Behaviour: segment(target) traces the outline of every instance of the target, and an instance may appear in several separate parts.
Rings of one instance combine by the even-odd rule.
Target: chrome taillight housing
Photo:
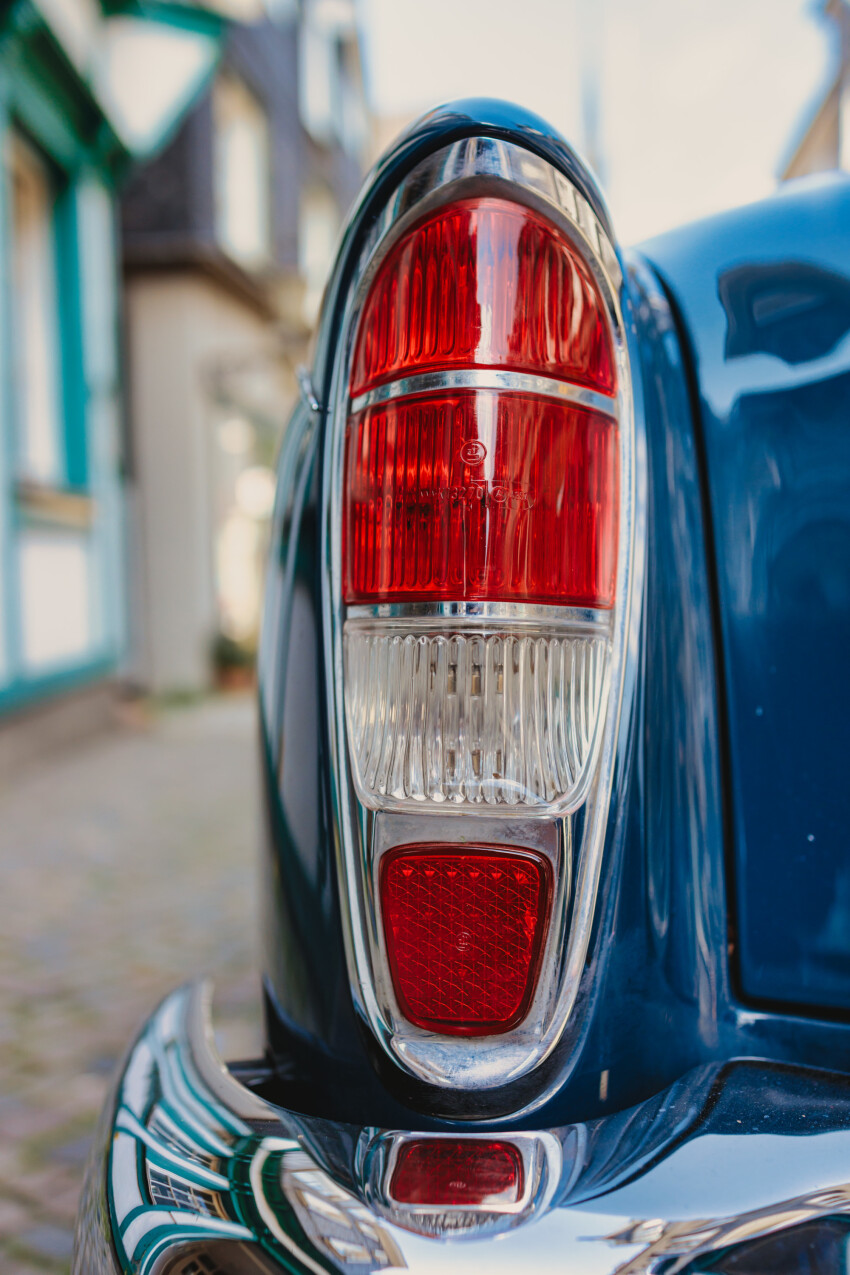
[[[461,1089],[501,1086],[529,1071],[552,1050],[569,1018],[584,962],[599,875],[619,720],[633,571],[635,434],[619,260],[605,229],[580,191],[557,169],[516,145],[475,137],[431,155],[402,182],[369,236],[357,264],[337,345],[325,457],[326,636],[340,877],[352,993],[377,1039],[400,1064],[425,1082]]]

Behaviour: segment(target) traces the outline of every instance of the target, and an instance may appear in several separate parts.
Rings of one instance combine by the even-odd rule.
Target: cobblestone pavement
[[[0,792],[0,1270],[6,1275],[67,1271],[73,1221],[90,1135],[114,1066],[143,1018],[164,994],[188,978],[210,971],[216,975],[216,1020],[224,1025],[219,1043],[226,1057],[257,1050],[257,976],[254,969],[255,754],[253,701],[241,697],[212,700],[195,707],[159,713],[43,763]]]

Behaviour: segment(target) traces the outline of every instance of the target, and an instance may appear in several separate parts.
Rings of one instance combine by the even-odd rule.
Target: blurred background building
[[[118,676],[155,691],[197,691],[209,686],[216,661],[229,667],[249,659],[258,621],[261,560],[273,486],[271,464],[295,391],[294,368],[303,360],[338,228],[361,177],[368,127],[354,8],[347,0],[218,0],[206,5],[122,0],[17,0],[0,6],[0,498],[0,763],[91,728],[108,713]]]
[[[63,712],[48,717],[45,728],[73,733],[102,713],[106,697],[98,690],[67,698],[68,690],[95,687],[122,663],[127,633],[118,325],[119,291],[115,189],[134,154],[156,143],[216,58],[218,23],[199,11],[183,30],[119,13],[108,13],[92,0],[52,0],[41,6],[23,0],[3,7],[0,34],[0,155],[0,394],[3,398],[0,461],[0,705],[5,717],[21,708],[62,698]],[[155,94],[128,95],[120,67],[139,55],[139,39],[146,50],[166,58],[179,46],[176,70]],[[0,751],[17,756],[43,739],[43,733],[18,731],[0,736]]]
[[[810,114],[802,135],[796,143],[789,159],[783,166],[781,177],[785,180],[835,169],[850,171],[850,4],[845,0],[826,0],[821,6],[822,15],[832,24],[833,47],[835,51],[834,68],[823,93]]]
[[[521,32],[509,0],[431,0],[307,0],[0,0],[0,683],[0,766],[55,738],[74,738],[109,714],[117,684],[160,694],[194,692],[248,675],[256,638],[274,456],[292,404],[337,234],[365,168],[422,106],[439,98],[497,91],[542,111],[608,170],[608,189],[627,240],[769,190],[777,145],[829,57],[822,36],[829,31],[832,60],[808,125],[782,176],[850,164],[850,5],[846,0],[719,0],[692,13],[665,0],[532,0]],[[745,52],[755,29],[766,38],[755,63]],[[374,92],[364,90],[364,39]]]
[[[135,551],[133,673],[144,688],[156,691],[201,690],[209,685],[211,659],[226,676],[250,658],[256,640],[267,524],[274,492],[273,459],[297,390],[294,370],[307,360],[307,345],[341,221],[360,184],[367,141],[367,119],[357,31],[352,5],[275,0],[261,21],[229,28],[216,75],[160,155],[136,170],[122,198],[130,427],[130,489]]]

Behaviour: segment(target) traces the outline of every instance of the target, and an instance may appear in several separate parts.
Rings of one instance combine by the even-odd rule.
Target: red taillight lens
[[[619,489],[615,359],[603,302],[589,268],[560,229],[529,208],[500,199],[482,197],[438,209],[401,238],[383,260],[360,314],[350,384],[353,412],[347,422],[343,495],[343,593],[346,604],[418,601],[495,601],[610,608],[614,603]],[[438,379],[488,372],[526,376],[492,388],[439,388],[409,379],[427,373]],[[375,402],[372,391],[391,382],[389,402]]]
[[[471,1139],[418,1139],[401,1145],[389,1188],[393,1200],[399,1204],[429,1207],[476,1207],[515,1204],[521,1199],[523,1188],[523,1168],[521,1155],[515,1145],[508,1142]]]
[[[395,401],[363,410],[349,420],[345,466],[345,512],[343,532],[344,597],[347,603],[441,600],[515,601],[606,608],[613,606],[616,564],[618,463],[616,423],[606,415],[523,394],[469,391],[454,394]]]
[[[403,1014],[412,1024],[447,1035],[490,1035],[509,1031],[523,1019],[533,994],[550,910],[551,870],[546,859],[531,852],[478,848],[419,846],[389,852],[381,861],[380,890],[386,948],[396,996]]]
[[[435,369],[496,367],[567,379],[609,393],[616,388],[615,366],[610,335],[604,320],[598,290],[589,270],[566,237],[549,221],[526,207],[497,198],[477,198],[437,210],[399,240],[382,263],[361,315],[351,379],[352,398],[384,382]]]

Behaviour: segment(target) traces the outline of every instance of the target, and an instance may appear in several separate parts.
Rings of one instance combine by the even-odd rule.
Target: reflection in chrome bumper
[[[209,989],[199,986],[176,991],[156,1012],[133,1047],[104,1116],[85,1185],[72,1265],[73,1275],[176,1275],[212,1271],[225,1275],[280,1271],[360,1275],[392,1268],[431,1272],[585,1269],[625,1273],[685,1271],[693,1260],[737,1244],[758,1244],[761,1267],[787,1264],[795,1238],[810,1246],[813,1225],[824,1245],[850,1222],[850,1101],[843,1080],[774,1068],[768,1074],[752,1064],[698,1069],[661,1095],[628,1112],[548,1132],[468,1132],[428,1135],[335,1124],[273,1106],[239,1083],[217,1057],[209,1024]],[[753,1095],[770,1092],[763,1114],[753,1109]],[[785,1245],[782,1254],[763,1251],[771,1242]],[[460,1240],[449,1256],[443,1244]]]
[[[514,1228],[548,1205],[561,1176],[561,1144],[551,1134],[519,1133],[509,1139],[515,1165],[512,1182],[465,1202],[429,1204],[418,1197],[395,1202],[385,1190],[401,1152],[416,1140],[414,1135],[334,1125],[273,1107],[239,1084],[216,1055],[209,1024],[209,987],[196,986],[173,993],[153,1016],[130,1054],[89,1169],[78,1223],[73,1270],[76,1275],[100,1275],[104,1272],[157,1273],[182,1269],[192,1254],[226,1254],[226,1270],[368,1271],[408,1266],[401,1247],[403,1231],[448,1237],[493,1235]],[[338,1140],[360,1173],[360,1192],[343,1171],[331,1176],[317,1143]],[[431,1137],[417,1142],[454,1149],[457,1144],[492,1155],[493,1135],[472,1133],[457,1139]]]

